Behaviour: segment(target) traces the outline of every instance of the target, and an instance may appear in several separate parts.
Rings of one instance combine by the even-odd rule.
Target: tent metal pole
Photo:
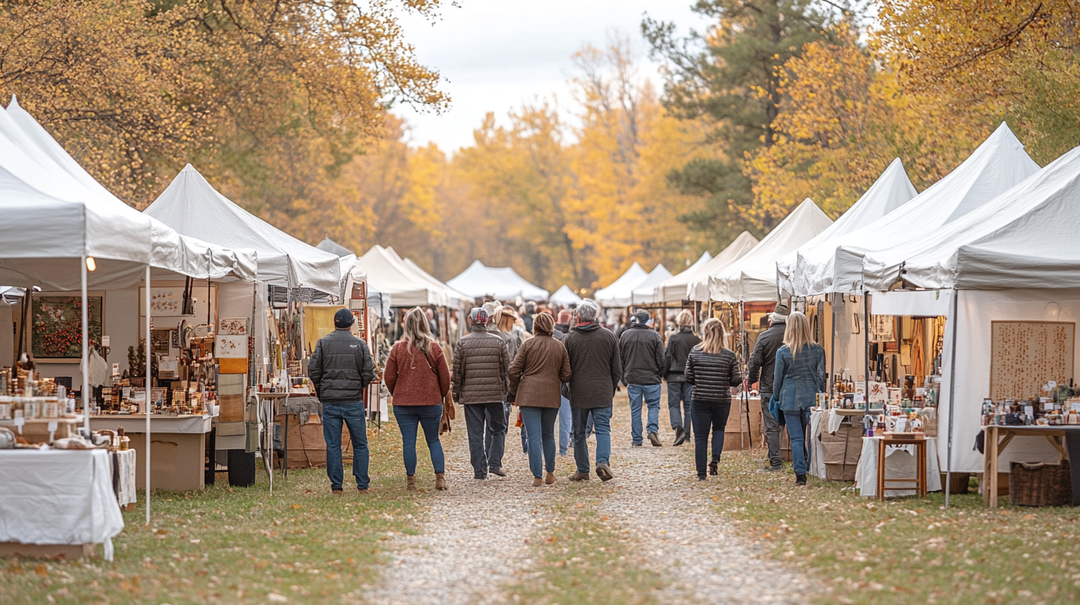
[[[150,293],[151,279],[151,269],[149,263],[145,270],[144,304],[146,310],[145,327],[145,402],[144,406],[145,422],[145,448],[146,452],[145,473],[146,524],[149,525],[151,520],[150,495],[151,489],[151,371],[152,366],[151,359],[152,354],[150,341],[151,319]]]
[[[870,356],[869,313],[870,309],[869,294],[866,290],[863,290],[864,306],[864,313],[863,330],[864,336],[865,358],[864,392],[866,413],[869,414],[870,408],[870,403],[869,399],[870,393]]]
[[[745,310],[744,301],[739,301],[739,318],[740,340],[740,365],[745,364],[746,358],[747,340],[745,330],[745,323],[744,316]],[[741,412],[739,413],[740,435],[740,449],[745,449],[744,436],[743,418]],[[746,407],[747,413],[747,418],[749,421],[749,410],[747,401]]]
[[[834,378],[836,374],[835,361],[836,333],[836,325],[835,292],[830,295],[826,295],[828,301],[830,306],[831,320],[830,357],[829,367],[830,375],[828,383],[829,389],[830,399],[835,396],[835,380]]]
[[[956,377],[957,335],[958,325],[958,304],[959,290],[953,289],[953,295],[952,316],[946,320],[952,323],[952,347],[950,365],[949,413],[948,424],[946,474],[945,501],[945,507],[947,511],[950,505],[951,467],[952,450],[953,442],[955,393]],[[984,485],[989,485],[989,481],[985,481]],[[988,446],[983,449],[989,451]]]
[[[81,279],[81,313],[82,329],[81,340],[82,372],[82,389],[84,424],[84,428],[87,438],[90,438],[90,415],[91,411],[89,377],[89,344],[87,278],[87,256],[84,252],[80,259]]]

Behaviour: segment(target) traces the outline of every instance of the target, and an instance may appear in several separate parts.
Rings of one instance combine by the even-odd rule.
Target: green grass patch
[[[115,540],[115,561],[96,559],[79,561],[11,559],[0,561],[0,603],[105,603],[128,602],[185,603],[237,603],[359,601],[378,579],[378,564],[384,562],[395,532],[415,532],[426,508],[425,503],[434,491],[406,493],[399,432],[393,423],[385,423],[380,435],[370,433],[372,491],[362,496],[355,489],[350,464],[345,466],[345,496],[332,498],[324,469],[291,470],[286,481],[276,474],[273,495],[269,494],[266,474],[260,469],[256,485],[249,488],[229,488],[225,474],[219,474],[217,484],[199,492],[155,492],[152,501],[152,524],[146,527],[142,494],[136,511],[125,514],[126,529]],[[434,480],[424,445],[420,445],[418,484],[430,488]]]
[[[795,488],[793,474],[759,473],[764,455],[760,451],[724,453],[718,482],[709,484],[719,511],[734,520],[748,539],[762,541],[777,558],[808,567],[825,582],[828,593],[817,599],[823,603],[1068,603],[1080,603],[1080,524],[1080,510],[1073,508],[1020,508],[1005,506],[994,511],[987,509],[978,493],[951,497],[949,511],[944,510],[944,494],[935,492],[926,499],[911,498],[893,499],[883,503],[858,496],[846,483],[810,479],[809,487]]]

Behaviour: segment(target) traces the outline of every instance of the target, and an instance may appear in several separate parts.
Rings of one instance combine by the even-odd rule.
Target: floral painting
[[[247,318],[241,317],[232,317],[230,318],[221,318],[219,322],[219,334],[224,335],[247,335]]]
[[[228,335],[218,335],[215,340],[215,350],[214,354],[216,358],[238,359],[244,359],[248,357],[248,340],[247,336]]]
[[[33,300],[31,321],[32,329],[32,354],[36,360],[77,360],[81,358],[82,338],[82,309],[80,296],[65,295],[61,296],[35,296]],[[100,344],[103,332],[103,295],[88,296],[89,335],[91,343]]]

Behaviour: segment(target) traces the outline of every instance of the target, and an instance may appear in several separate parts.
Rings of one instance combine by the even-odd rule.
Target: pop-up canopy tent
[[[657,264],[651,272],[631,291],[630,305],[649,305],[660,302],[656,300],[656,289],[658,285],[671,278],[672,274],[666,268],[663,264]]]
[[[442,288],[447,293],[448,306],[455,307],[460,307],[466,305],[471,305],[473,301],[468,297],[462,293],[456,291],[427,272],[409,258],[401,258],[405,265],[416,274],[426,281]],[[387,250],[396,254],[392,247]]]
[[[480,260],[475,260],[470,266],[461,273],[445,283],[451,288],[471,298],[481,298],[485,296],[492,296],[499,300],[512,299],[520,296],[526,300],[538,301],[547,300],[549,292],[525,280],[510,267],[487,267]]]
[[[215,190],[195,168],[188,164],[152,204],[145,210],[145,214],[158,219],[183,234],[220,244],[251,248],[257,251],[259,280],[275,286],[312,288],[336,296],[341,296],[341,264],[337,255],[315,248],[285,233],[248,212]]]
[[[583,299],[564,284],[553,294],[551,296],[549,300],[550,303],[568,307],[573,305],[577,305],[581,303]]]
[[[776,262],[826,229],[833,221],[808,197],[797,207],[756,246],[741,258],[708,276],[709,299],[717,301],[730,302],[772,301],[778,299]]]
[[[657,303],[678,303],[685,299],[687,281],[692,277],[714,258],[707,250],[692,264],[683,271],[660,283],[654,288],[653,301]]]
[[[1080,184],[1080,148],[1075,148],[1032,176],[967,215],[911,241],[873,254],[864,260],[869,285],[882,287],[902,276],[911,286],[938,289],[952,288],[950,323],[946,330],[939,418],[949,426],[951,440],[939,440],[939,455],[951,472],[983,472],[983,456],[971,447],[980,429],[981,401],[990,394],[996,355],[1009,356],[1009,349],[1046,348],[1047,364],[1025,364],[1014,378],[1029,379],[1028,392],[1002,393],[999,397],[1025,398],[1038,391],[1038,386],[1052,379],[1061,382],[1080,377],[1080,361],[1067,337],[1056,343],[1026,341],[995,351],[1002,343],[994,343],[995,322],[1020,322],[1028,327],[1060,327],[1059,335],[1074,334],[1080,315]],[[1016,437],[1000,459],[1007,470],[1009,461],[1057,460],[1057,455],[1043,439]]]
[[[1000,127],[951,173],[899,208],[863,227],[831,241],[830,245],[835,247],[834,257],[812,261],[808,257],[802,271],[806,286],[798,294],[815,294],[827,292],[863,292],[863,257],[908,240],[919,234],[935,229],[969,213],[1037,171],[1039,167],[1025,152],[1022,144],[1003,122]]]
[[[635,261],[622,275],[606,287],[597,290],[594,295],[594,299],[602,306],[612,308],[628,305],[631,292],[649,274]]]
[[[335,254],[339,257],[341,269],[352,283],[364,282],[366,286],[366,299],[369,306],[378,310],[379,316],[389,320],[390,307],[392,303],[390,295],[379,290],[370,283],[364,270],[358,263],[358,258],[353,252],[327,237],[325,237],[316,247],[321,250]],[[351,285],[346,287],[346,293]]]
[[[828,267],[835,256],[836,243],[845,235],[868,225],[893,211],[914,198],[917,194],[906,173],[900,159],[896,158],[865,193],[828,228],[794,252],[783,257],[777,262],[778,282],[781,290],[804,296],[821,292],[809,292],[803,277],[808,271],[807,267]],[[823,278],[825,288],[831,286],[831,276],[827,272]]]
[[[720,270],[741,258],[750,251],[758,244],[759,240],[748,232],[743,231],[721,252],[704,264],[696,268],[692,267],[684,272],[663,283],[660,287],[665,289],[666,302],[677,302],[683,300],[703,301],[708,300],[708,275]]]
[[[426,280],[409,268],[397,254],[379,245],[375,245],[357,260],[357,265],[366,272],[369,284],[380,291],[390,294],[393,306],[407,307],[431,305],[436,306],[448,306],[448,296],[446,288]]]

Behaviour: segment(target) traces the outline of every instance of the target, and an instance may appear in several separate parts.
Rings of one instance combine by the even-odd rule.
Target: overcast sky
[[[491,110],[501,122],[508,111],[536,98],[556,95],[563,109],[571,102],[566,82],[572,71],[571,56],[586,44],[603,47],[613,31],[634,39],[643,61],[647,61],[647,47],[640,35],[640,23],[645,12],[655,19],[676,22],[684,33],[692,27],[701,31],[706,23],[690,10],[691,0],[459,0],[460,8],[446,7],[441,19],[433,25],[420,18],[408,17],[403,22],[407,39],[415,45],[419,60],[425,65],[440,72],[445,81],[441,87],[452,97],[452,109],[440,115],[418,113],[405,105],[394,110],[412,125],[411,143],[420,145],[433,141],[446,153],[473,144],[472,132],[480,125],[485,114]],[[655,65],[646,65],[641,73],[655,75]]]

